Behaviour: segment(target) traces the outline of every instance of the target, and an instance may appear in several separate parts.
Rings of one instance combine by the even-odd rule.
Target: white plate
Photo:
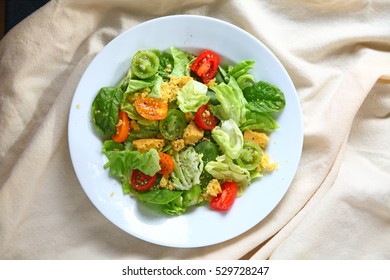
[[[81,185],[89,198],[100,212],[115,225],[132,235],[152,243],[175,247],[199,247],[219,243],[238,236],[256,225],[272,211],[287,191],[296,172],[301,155],[303,140],[303,131],[300,106],[294,86],[285,69],[268,48],[247,32],[231,24],[216,19],[200,16],[181,15],[158,18],[138,25],[123,33],[110,42],[93,60],[82,77],[74,95],[70,111],[68,131],[70,153],[74,168]],[[118,84],[129,68],[132,55],[140,49],[154,49],[167,50],[170,46],[189,51],[196,52],[202,49],[211,49],[218,53],[226,60],[238,62],[249,59],[257,61],[252,73],[256,79],[271,82],[284,91],[286,99],[286,106],[278,118],[280,128],[271,135],[269,146],[267,150],[273,160],[278,162],[279,169],[251,184],[243,196],[239,197],[232,208],[226,214],[210,210],[208,206],[198,207],[181,216],[170,217],[152,210],[141,203],[136,199],[122,194],[121,185],[116,179],[111,178],[103,166],[107,160],[101,152],[102,141],[94,131],[90,116],[90,107],[95,96],[101,87]]]

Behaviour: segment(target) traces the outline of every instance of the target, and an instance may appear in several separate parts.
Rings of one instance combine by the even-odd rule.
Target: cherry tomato
[[[147,50],[139,50],[133,57],[131,65],[132,71],[134,75],[142,79],[150,78],[151,77],[157,73],[160,63],[159,58],[154,52]]]
[[[168,111],[168,105],[163,99],[144,97],[144,98],[140,98],[135,101],[135,108],[138,113],[143,117],[146,119],[151,120],[161,120],[166,118]]]
[[[131,176],[131,183],[134,188],[138,191],[143,192],[150,190],[153,186],[156,181],[157,177],[157,174],[156,174],[152,176],[147,175],[140,171],[136,169],[134,169]]]
[[[116,142],[119,143],[123,142],[127,139],[130,129],[130,123],[129,118],[126,112],[122,111],[119,111],[118,122],[116,126],[116,134],[112,135],[112,139]]]
[[[198,127],[205,130],[211,130],[218,124],[219,120],[208,108],[210,104],[208,103],[209,104],[202,105],[197,111],[195,115],[195,122]]]
[[[174,162],[171,156],[167,154],[162,152],[158,152],[160,158],[159,162],[161,169],[161,170],[157,172],[164,175],[169,174],[174,170]]]
[[[210,50],[204,50],[195,60],[191,65],[190,68],[194,73],[202,79],[203,83],[207,84],[211,81],[210,80],[214,78],[218,69],[219,64],[220,60],[219,56],[217,54]]]
[[[238,187],[236,182],[223,182],[221,186],[222,192],[215,197],[214,196],[210,202],[210,205],[213,209],[221,211],[226,211],[230,209],[234,202],[237,195]]]

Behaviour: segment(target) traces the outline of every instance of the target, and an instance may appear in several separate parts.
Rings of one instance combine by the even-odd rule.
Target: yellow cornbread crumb
[[[192,112],[186,112],[185,115],[186,119],[188,123],[194,120],[194,116]]]
[[[213,78],[212,81],[211,79],[207,85],[208,87],[217,86],[216,78]]]
[[[216,197],[218,194],[222,192],[222,190],[219,181],[216,179],[212,179],[207,186],[206,191],[207,194],[213,197]]]
[[[131,94],[126,98],[129,100],[132,102],[133,102],[140,98],[144,98],[147,97],[151,90],[149,89],[151,88],[145,88],[140,91],[133,93],[135,94]]]
[[[162,188],[170,190],[173,190],[174,189],[174,185],[172,181],[168,179],[169,177],[169,175],[163,175],[159,183],[159,187]]]
[[[193,120],[192,122],[190,122],[186,128],[185,128],[183,136],[184,143],[187,145],[193,145],[197,143],[198,141],[202,139],[204,135],[204,131],[197,126]]]
[[[244,141],[254,143],[258,145],[264,150],[269,140],[269,138],[265,133],[257,132],[250,130],[246,130],[244,133],[243,138],[244,136]]]
[[[188,81],[192,80],[192,77],[186,76],[180,77],[170,76],[170,80],[166,82],[163,82],[161,86],[161,91],[162,99],[167,101],[168,102],[174,101],[177,97],[177,93]]]
[[[179,151],[180,151],[185,148],[185,143],[183,139],[178,139],[171,142],[171,143],[174,150],[178,152]]]
[[[258,169],[261,173],[261,171],[266,171],[270,172],[274,170],[277,166],[277,162],[270,162],[270,156],[268,154],[264,154],[259,165]]]
[[[140,152],[146,152],[153,148],[157,150],[157,151],[161,151],[165,144],[165,140],[163,139],[137,139],[139,140],[134,140],[133,143],[134,147]]]

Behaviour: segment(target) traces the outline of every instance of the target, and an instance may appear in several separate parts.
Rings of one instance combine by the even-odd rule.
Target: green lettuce
[[[267,132],[271,132],[279,128],[279,126],[275,119],[274,120],[273,116],[268,113],[262,113],[255,111],[247,111],[246,120],[240,127],[241,131],[250,130],[261,130]]]
[[[231,159],[226,155],[222,155],[217,157],[215,161],[211,161],[205,165],[205,170],[215,178],[224,182],[229,181],[234,181],[238,183],[239,189],[239,194],[242,194],[250,183],[251,181],[251,176],[248,170],[242,168],[234,163],[232,159]]]
[[[247,101],[246,101],[242,92],[235,79],[231,77],[228,84],[221,83],[216,86],[210,88],[216,93],[216,97],[220,104],[212,106],[211,109],[212,111],[219,119],[224,120],[232,119],[239,125],[246,121],[246,107]]]
[[[230,119],[225,121],[221,121],[221,125],[215,127],[212,131],[212,136],[215,141],[220,146],[221,150],[231,158],[236,159],[238,158],[243,147],[244,140],[243,139],[243,135],[240,129],[237,124],[232,120]]]
[[[139,91],[145,88],[151,88],[155,85],[156,81],[156,78],[150,78],[152,79],[145,80],[129,79],[125,93],[126,97],[128,93],[134,93]]]
[[[110,142],[103,144],[103,152],[109,160],[104,166],[104,168],[109,168],[110,175],[121,178],[123,177],[127,177],[130,171],[134,169],[137,169],[147,175],[152,176],[158,172],[161,169],[159,163],[159,156],[157,150],[152,149],[145,153],[141,153],[137,151],[127,150],[119,150],[115,145],[111,143],[112,140],[106,140]]]
[[[240,89],[244,91],[245,89],[254,85],[255,84],[255,80],[253,76],[254,75],[249,74],[245,74],[241,76],[237,79],[237,84],[239,85]]]
[[[190,54],[182,51],[174,47],[171,47],[170,49],[172,57],[174,62],[174,66],[171,73],[172,76],[181,77],[185,76],[189,76],[190,72],[189,66],[192,59],[193,59],[193,55]]]
[[[191,146],[186,149],[174,154],[173,156],[174,164],[174,169],[171,175],[172,180],[174,185],[176,189],[183,190],[189,190],[191,187],[200,183],[200,176],[202,172],[204,165],[202,159],[202,155],[197,153],[194,148]]]
[[[196,112],[199,107],[205,104],[209,101],[210,97],[206,95],[208,90],[207,86],[204,84],[194,80],[190,80],[178,91],[177,98],[177,103],[182,112]]]
[[[157,98],[162,98],[161,90],[161,86],[163,82],[163,78],[160,76],[156,76],[154,85],[153,86],[150,93],[149,92],[148,97]]]
[[[228,69],[227,74],[237,80],[240,76],[247,74],[247,72],[254,68],[255,62],[251,60],[243,60],[234,66],[228,67]]]

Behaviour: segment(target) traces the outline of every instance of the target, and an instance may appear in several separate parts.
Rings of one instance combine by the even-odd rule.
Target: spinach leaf
[[[168,203],[164,205],[163,209],[162,209],[164,213],[171,215],[180,215],[184,213],[187,209],[189,207],[197,204],[200,196],[201,190],[200,186],[199,185],[195,185],[190,189],[185,191],[179,196],[173,200]]]
[[[285,100],[284,93],[276,86],[264,81],[259,81],[259,82],[250,87],[245,88],[243,92],[245,98],[249,104],[252,110],[262,113],[268,113],[277,112],[284,108],[286,102]]]
[[[166,189],[154,189],[156,190],[151,190],[146,192],[138,193],[138,199],[141,201],[156,204],[166,204],[172,201],[181,196],[182,192],[183,191],[173,191]]]
[[[172,71],[174,65],[174,61],[172,55],[168,52],[162,52],[159,50],[153,50],[154,53],[159,57],[160,63],[158,71],[158,75],[164,79],[168,79],[169,76]]]
[[[116,87],[102,87],[99,91],[92,104],[91,114],[94,126],[97,132],[104,136],[109,136],[115,134],[116,130],[116,125],[118,121],[119,107],[123,94],[120,88]]]

